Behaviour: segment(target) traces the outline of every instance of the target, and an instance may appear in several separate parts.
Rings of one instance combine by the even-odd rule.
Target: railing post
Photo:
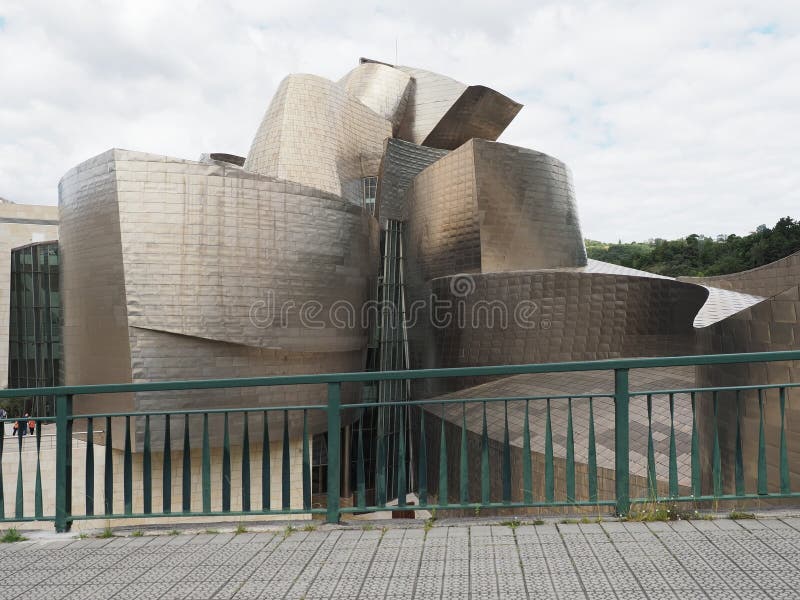
[[[616,512],[618,516],[625,516],[629,513],[630,507],[629,472],[629,370],[625,368],[615,369],[615,476]]]
[[[56,399],[56,491],[55,514],[55,527],[57,532],[68,532],[72,523],[71,518],[72,440],[72,395],[58,395]]]
[[[340,515],[340,474],[341,468],[340,445],[341,423],[341,382],[328,383],[328,402],[327,406],[328,426],[327,446],[328,458],[327,487],[327,508],[326,523],[338,523]]]

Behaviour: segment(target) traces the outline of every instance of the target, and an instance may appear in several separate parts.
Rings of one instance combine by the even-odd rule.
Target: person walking
[[[30,435],[34,435],[35,430],[36,426],[36,421],[32,419],[29,419],[27,424],[28,426],[29,433]],[[28,416],[30,415],[25,415]]]

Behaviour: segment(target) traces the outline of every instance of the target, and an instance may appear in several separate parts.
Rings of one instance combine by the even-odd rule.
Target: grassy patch
[[[311,532],[316,531],[317,527],[316,525],[312,524],[306,524],[302,529],[302,531],[307,532]]]
[[[284,529],[283,537],[285,539],[292,535],[293,533],[297,531],[297,529],[291,525],[287,525]]]
[[[6,530],[0,538],[0,543],[11,543],[23,541],[28,540],[15,528],[11,528]]]
[[[103,532],[97,535],[96,537],[100,539],[106,539],[116,537],[116,536],[111,528],[112,527],[106,526],[103,531]]]
[[[509,520],[504,521],[500,522],[500,525],[508,527],[514,531],[518,527],[524,523],[515,517]]]
[[[734,520],[742,520],[757,519],[756,515],[753,513],[744,512],[736,510],[733,510],[729,513],[728,518]]]
[[[234,532],[235,535],[239,535],[247,532],[247,529],[243,522],[239,522]]]
[[[173,529],[168,532],[168,535],[175,536],[180,535],[181,532],[180,531],[176,529]]]
[[[373,524],[369,523],[366,523],[362,525],[361,529],[364,531],[371,531],[375,529],[375,527]]]
[[[131,537],[141,537],[144,535],[143,531],[139,530],[138,530],[131,532]]]
[[[531,524],[537,526],[546,524],[545,523],[545,521],[540,519],[537,519],[533,521],[532,520]]]
[[[207,534],[212,534],[214,535],[219,534],[219,531],[215,529],[208,529],[204,531]]]
[[[682,510],[673,504],[653,503],[644,504],[637,508],[631,510],[628,516],[625,520],[635,522],[662,522],[684,520],[713,520],[713,515],[700,513],[696,510],[692,511]]]

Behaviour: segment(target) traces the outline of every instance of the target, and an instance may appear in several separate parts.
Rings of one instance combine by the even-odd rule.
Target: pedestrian
[[[12,436],[16,436],[18,432],[19,421],[14,421],[13,424]]]
[[[28,413],[23,414],[23,418],[17,421],[17,425],[18,435],[21,437],[27,435],[27,426],[26,428],[27,423]]]
[[[36,421],[32,419],[29,419],[27,423],[30,435],[34,435],[35,430],[36,426]]]
[[[5,409],[1,407],[0,408],[0,420],[3,420],[7,419],[7,413]]]

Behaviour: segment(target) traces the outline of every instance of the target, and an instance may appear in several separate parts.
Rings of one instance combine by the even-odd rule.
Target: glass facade
[[[59,286],[59,261],[58,242],[51,241],[33,244],[12,250],[11,257],[9,356],[9,388],[45,387],[61,385],[61,312]],[[25,400],[24,410],[35,416],[52,415],[54,410],[53,397],[32,397]]]
[[[373,176],[363,177],[363,192],[364,206],[370,213],[374,215],[375,204],[377,188],[377,177]]]

